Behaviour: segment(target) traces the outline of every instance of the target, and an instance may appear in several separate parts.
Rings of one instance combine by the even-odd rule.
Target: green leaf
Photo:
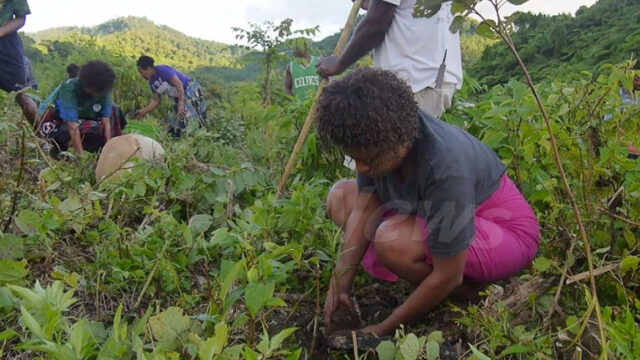
[[[568,316],[565,322],[568,331],[569,331],[575,335],[580,325],[578,319],[575,315],[571,315],[569,316]]]
[[[548,259],[543,257],[539,257],[537,258],[536,258],[533,264],[533,268],[540,272],[544,272],[548,270],[551,266],[552,262]]]
[[[6,330],[2,332],[0,332],[0,342],[3,342],[11,339],[19,335],[18,333],[12,330]]]
[[[83,358],[83,350],[85,346],[91,343],[92,335],[89,327],[89,323],[87,319],[82,319],[72,326],[69,337],[69,344],[74,351],[78,359]]]
[[[469,9],[469,5],[468,5],[463,1],[454,1],[452,4],[451,9],[451,13],[455,15],[457,15],[463,13]]]
[[[63,213],[67,214],[71,214],[76,212],[82,209],[82,203],[78,197],[74,194],[72,194],[58,206],[58,210]]]
[[[117,337],[119,336],[122,310],[123,306],[120,304],[117,309],[115,314],[112,328],[113,332],[113,336],[116,340],[120,339]]]
[[[107,196],[106,194],[97,192],[90,192],[88,195],[88,199],[92,201],[105,199]]]
[[[32,211],[28,210],[23,210],[19,212],[18,216],[15,220],[16,226],[24,233],[28,235],[34,234],[38,234],[38,229],[41,225],[41,216]]]
[[[454,19],[451,24],[449,29],[452,33],[456,33],[462,30],[465,22],[465,17],[459,15],[454,18]]]
[[[24,327],[25,327],[31,332],[42,339],[47,340],[44,332],[42,328],[35,318],[23,307],[21,307],[21,315],[22,313],[21,321]]]
[[[209,169],[213,174],[218,176],[222,176],[226,175],[226,173],[225,171],[220,169],[216,167],[211,166]]]
[[[409,334],[404,338],[400,347],[400,352],[403,356],[405,360],[416,360],[421,352],[420,344],[418,339],[415,334]]]
[[[476,29],[476,33],[482,37],[492,39],[496,37],[496,35],[491,27],[491,24],[492,20],[486,20],[479,24]]]
[[[26,268],[27,260],[19,261],[15,261],[7,259],[2,259],[0,262],[0,283],[7,283],[14,282],[23,278],[28,275],[28,271]]]
[[[189,227],[194,234],[200,234],[208,230],[213,224],[213,217],[209,215],[202,214],[192,216],[189,222]]]
[[[259,358],[259,354],[255,352],[248,347],[248,345],[245,345],[243,354],[243,358],[246,360],[258,360]]]
[[[500,353],[499,357],[516,354],[522,354],[530,351],[532,350],[528,347],[523,345],[518,344],[510,346]]]
[[[149,321],[153,336],[158,340],[158,346],[159,346],[166,350],[175,350],[178,344],[179,338],[189,330],[191,325],[191,321],[189,317],[184,315],[182,309],[177,307],[170,307],[165,311],[157,315],[150,318]]]
[[[439,359],[440,355],[440,345],[438,342],[434,341],[428,341],[426,344],[426,359],[429,360],[435,360]]]
[[[630,249],[635,247],[636,244],[636,240],[635,235],[630,229],[624,229],[624,233],[623,234],[625,239],[627,243],[627,247]]]
[[[442,331],[434,331],[430,333],[427,338],[427,341],[433,341],[439,343],[437,344],[441,344],[444,343],[444,339]]]
[[[639,258],[635,256],[627,256],[621,261],[620,266],[620,270],[622,274],[626,274],[628,272],[634,272],[637,270],[638,266],[640,263],[640,258]]]
[[[440,10],[442,3],[447,0],[417,0],[413,12],[413,17],[431,17],[437,13]]]
[[[396,347],[393,342],[387,340],[382,342],[376,347],[376,351],[378,355],[379,360],[394,360],[396,357],[397,351]]]
[[[491,131],[487,131],[484,138],[481,140],[488,146],[494,149],[498,147],[502,141],[506,136],[507,135],[503,132],[496,131],[496,132]]]
[[[203,343],[199,346],[198,357],[201,360],[211,360],[215,359],[217,355],[221,354],[228,340],[229,333],[227,325],[224,323],[218,323],[215,327],[215,335],[209,338]]]
[[[469,345],[471,350],[474,356],[479,360],[492,360],[491,358],[485,355],[477,349],[474,345],[470,344]]]
[[[13,260],[20,259],[24,257],[24,240],[20,237],[15,235],[9,234],[2,234],[0,237],[0,259],[8,259]]]
[[[287,305],[287,303],[283,300],[280,298],[276,297],[272,297],[265,302],[265,305],[269,307],[286,307]]]
[[[272,352],[278,350],[283,341],[294,333],[297,329],[298,328],[288,328],[283,330],[276,335],[270,340],[269,351]]]
[[[243,345],[237,345],[226,348],[223,352],[223,353],[221,357],[221,360],[239,360],[240,358],[241,352],[242,354]]]
[[[302,350],[300,347],[299,349],[293,352],[286,357],[285,360],[298,360],[300,357]]]
[[[266,284],[262,283],[251,283],[246,286],[245,291],[245,302],[249,311],[251,317],[255,317],[265,302],[272,297],[274,289],[274,282],[270,282]]]
[[[529,0],[506,0],[510,3],[514,5],[521,5],[527,2]]]
[[[232,286],[237,279],[244,264],[244,262],[240,261],[233,263],[227,260],[223,260],[221,267],[225,267],[226,264],[228,269],[223,275],[224,277],[222,281],[218,295],[220,299],[223,299],[223,308],[226,309],[230,306],[228,294]]]

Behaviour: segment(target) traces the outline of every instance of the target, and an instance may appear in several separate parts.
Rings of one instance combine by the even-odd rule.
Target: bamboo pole
[[[317,106],[317,101],[324,88],[328,83],[328,79],[323,79],[320,84],[315,96],[314,100],[294,148],[291,154],[280,181],[275,195],[275,199],[279,198],[287,182],[299,151],[304,143],[312,124],[316,116]],[[334,56],[339,56],[342,52],[348,41],[356,21],[359,10],[363,0],[355,0],[345,26],[342,32],[336,47],[333,53]]]

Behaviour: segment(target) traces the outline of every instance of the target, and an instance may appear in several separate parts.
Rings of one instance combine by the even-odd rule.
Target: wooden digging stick
[[[327,79],[323,79],[320,84],[315,96],[314,100],[294,148],[291,154],[280,181],[275,195],[275,199],[279,198],[286,184],[289,177],[297,156],[307,136],[313,122],[316,116],[317,105],[317,101],[322,92],[323,89],[328,83]],[[342,52],[347,43],[356,21],[359,10],[363,0],[355,0],[345,26],[342,32],[336,47],[333,53],[334,56],[339,56]]]

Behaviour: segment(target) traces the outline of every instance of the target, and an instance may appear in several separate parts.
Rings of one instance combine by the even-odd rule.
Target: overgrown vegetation
[[[515,31],[512,36],[520,55],[530,70],[535,81],[548,81],[558,78],[566,78],[577,79],[582,77],[581,71],[596,73],[605,63],[618,63],[640,55],[640,25],[637,20],[640,15],[640,9],[637,2],[632,0],[600,0],[590,7],[582,7],[576,12],[575,17],[568,14],[551,16],[539,14],[521,13],[512,15]],[[481,59],[472,66],[469,72],[475,78],[482,79],[482,83],[492,86],[506,82],[512,78],[522,79],[522,75],[515,60],[506,47],[499,43],[487,48]]]
[[[324,199],[332,182],[351,175],[337,155],[321,155],[312,135],[306,142],[284,200],[274,200],[275,187],[310,104],[292,103],[280,92],[274,92],[271,105],[264,107],[262,85],[245,81],[208,95],[214,121],[205,128],[191,130],[181,139],[158,138],[170,155],[164,163],[140,163],[120,181],[96,185],[93,176],[96,155],[88,154],[58,162],[46,157],[8,94],[0,93],[0,249],[0,358],[97,359],[255,359],[342,358],[354,356],[352,350],[330,351],[322,334],[320,307],[342,236],[324,215]],[[640,161],[627,158],[626,143],[638,143],[640,106],[621,106],[619,87],[631,88],[630,61],[598,67],[595,74],[572,72],[538,85],[536,89],[549,114],[570,187],[574,193],[597,269],[611,269],[596,277],[598,303],[593,300],[587,281],[567,282],[588,269],[574,214],[563,191],[549,136],[535,100],[526,84],[514,79],[486,89],[469,79],[445,119],[469,131],[494,149],[539,216],[543,232],[538,259],[511,284],[501,283],[507,295],[489,286],[484,302],[475,306],[446,305],[427,318],[398,331],[395,337],[358,350],[361,357],[387,359],[487,358],[510,359],[597,358],[602,352],[610,358],[633,359],[640,358],[640,242]],[[149,95],[129,58],[88,41],[82,51],[65,57],[51,53],[36,68],[45,87],[56,85],[68,60],[79,62],[97,57],[110,61],[118,73],[116,99],[125,109],[134,108]],[[367,295],[360,297],[363,315],[375,318],[392,308],[405,291],[401,286],[386,290],[368,277],[359,279]],[[593,313],[599,302],[608,341],[603,350]],[[517,304],[510,302],[509,290],[527,289],[528,284],[539,284]],[[158,118],[149,121],[162,127]]]

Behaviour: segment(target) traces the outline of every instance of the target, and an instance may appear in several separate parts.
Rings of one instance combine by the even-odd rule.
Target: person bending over
[[[536,255],[539,241],[539,225],[535,214],[523,196],[505,173],[506,167],[492,150],[466,131],[431,117],[419,109],[410,87],[389,71],[377,69],[361,69],[326,87],[318,103],[317,132],[323,144],[336,146],[356,161],[357,179],[342,180],[332,187],[327,200],[327,212],[331,219],[344,230],[343,246],[326,296],[324,315],[329,331],[333,328],[332,314],[341,306],[353,308],[350,293],[359,264],[374,277],[388,281],[406,280],[415,287],[410,296],[383,321],[366,327],[361,331],[379,335],[388,334],[401,324],[406,324],[420,314],[429,311],[450,294],[465,284],[494,282],[512,276],[531,264]]]
[[[155,65],[154,59],[144,55],[139,58],[137,63],[138,71],[143,78],[148,81],[153,94],[153,98],[149,104],[142,109],[136,111],[136,117],[141,118],[159,106],[161,102],[161,96],[166,95],[174,100],[174,109],[179,118],[169,117],[169,131],[174,137],[179,137],[190,121],[196,119],[201,125],[207,119],[206,106],[202,91],[198,82],[167,65]]]
[[[54,103],[55,107],[55,116],[63,121],[68,127],[72,145],[76,153],[80,154],[84,151],[79,128],[79,120],[99,120],[102,125],[104,141],[108,141],[112,136],[110,116],[112,112],[112,97],[111,93],[115,82],[115,73],[109,65],[101,61],[95,60],[89,62],[81,67],[77,78],[71,78],[64,82],[56,91]]]

